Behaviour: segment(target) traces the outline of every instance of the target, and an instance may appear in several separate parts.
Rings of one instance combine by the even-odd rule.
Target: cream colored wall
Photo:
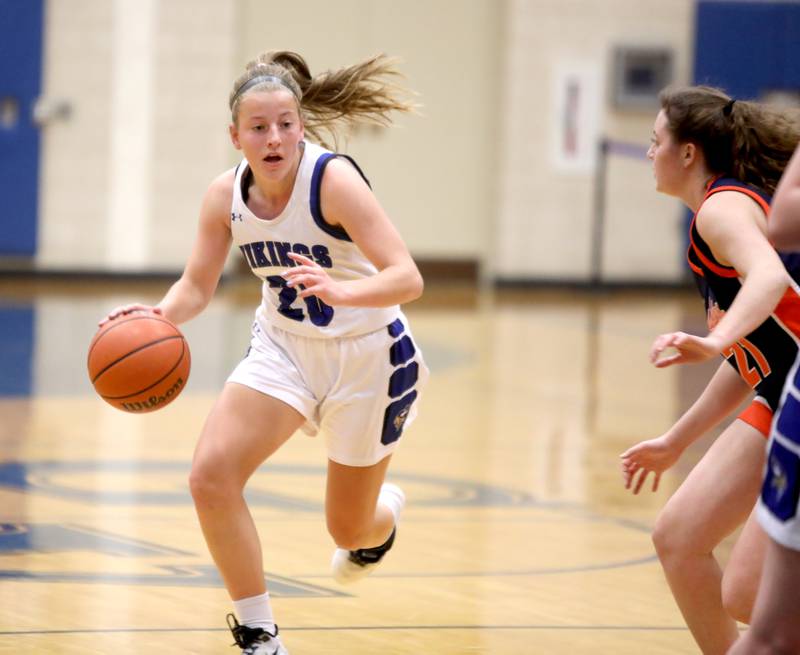
[[[201,196],[211,178],[238,159],[227,138],[227,96],[232,79],[246,61],[264,49],[292,48],[306,55],[313,71],[345,65],[380,51],[399,57],[409,86],[419,92],[420,115],[399,117],[395,128],[361,130],[343,147],[358,160],[372,180],[375,191],[418,259],[476,259],[487,275],[529,279],[552,278],[586,279],[588,275],[593,183],[591,169],[563,170],[553,156],[553,133],[559,117],[555,101],[557,76],[572,66],[603,91],[607,85],[609,49],[613,43],[670,45],[676,51],[678,79],[689,79],[692,0],[604,0],[404,0],[304,0],[287,4],[250,0],[48,0],[46,16],[44,96],[72,104],[72,117],[48,124],[43,130],[39,268],[131,271],[180,270],[192,243]],[[655,194],[647,165],[614,159],[610,170],[606,273],[607,277],[668,280],[680,277],[681,211],[676,203]],[[646,144],[653,118],[649,112],[632,114],[610,111],[605,93],[599,94],[592,116],[603,135]]]
[[[313,72],[350,64],[382,51],[398,58],[408,86],[419,93],[420,116],[399,116],[395,128],[361,130],[343,148],[357,160],[371,180],[376,194],[418,258],[483,258],[484,244],[491,230],[497,149],[493,126],[499,121],[496,101],[500,86],[500,32],[504,3],[496,0],[406,0],[400,4],[393,0],[304,0],[301,11],[296,3],[266,3],[259,0],[248,0],[243,14],[240,53],[242,63],[262,50],[292,49],[306,56]]]
[[[208,182],[232,161],[228,146],[225,100],[234,65],[235,3],[202,0],[49,0],[46,5],[43,97],[50,101],[67,101],[72,108],[68,119],[51,121],[42,129],[39,241],[36,263],[40,269],[112,270],[141,272],[181,270],[195,231],[200,200]]]
[[[490,262],[494,274],[510,278],[545,278],[584,280],[589,277],[594,181],[592,169],[560,170],[553,156],[553,141],[559,133],[560,119],[553,96],[563,71],[573,71],[587,82],[584,90],[593,96],[591,118],[598,124],[598,136],[644,144],[648,144],[655,112],[618,112],[611,109],[608,97],[609,59],[613,44],[670,46],[675,51],[676,79],[685,83],[690,78],[693,0],[624,0],[509,0],[506,22],[504,103],[506,107],[501,165],[501,199],[497,221],[496,257]],[[680,259],[682,211],[676,201],[657,196],[653,189],[652,175],[647,164],[613,158],[610,169],[604,276],[608,278],[665,281],[679,279],[683,272]],[[589,130],[590,120],[579,127]]]
[[[113,49],[112,30],[113,3],[96,0],[52,0],[46,4],[43,68],[43,97],[51,101],[67,101],[72,109],[69,119],[50,123],[42,130],[37,264],[44,268],[78,267],[82,261],[98,267],[104,266],[105,230],[109,200],[110,93],[112,71],[109,64]]]
[[[161,0],[157,34],[158,70],[155,80],[154,142],[158,145],[151,161],[153,200],[151,252],[153,261],[159,268],[182,268],[193,239],[202,196],[210,181],[238,159],[233,154],[228,133],[229,113],[226,106],[232,71],[236,60],[236,31],[237,11],[234,2],[214,0]]]
[[[388,0],[306,1],[302,6],[255,1],[175,0],[52,0],[47,4],[45,97],[67,100],[74,108],[70,119],[49,124],[43,131],[43,175],[38,264],[40,268],[139,271],[181,269],[189,249],[201,197],[210,179],[238,158],[227,137],[227,95],[233,78],[247,60],[266,48],[292,48],[304,54],[315,70],[349,64],[381,50],[400,58],[410,86],[420,93],[421,116],[400,116],[396,129],[363,130],[345,145],[367,171],[378,195],[418,257],[478,258],[490,226],[495,143],[484,126],[495,120],[488,98],[497,87],[499,4],[489,0],[465,0],[456,7],[448,0],[414,0],[400,8]]]

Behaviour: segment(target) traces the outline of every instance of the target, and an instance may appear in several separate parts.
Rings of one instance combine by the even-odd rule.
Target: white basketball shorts
[[[305,417],[304,431],[313,436],[319,432],[323,434],[327,444],[328,457],[338,463],[351,466],[369,466],[377,463],[394,451],[405,427],[411,424],[416,416],[419,397],[430,373],[409,330],[406,318],[402,316],[384,328],[356,337],[332,338],[312,338],[295,335],[270,325],[263,327],[254,322],[251,344],[247,354],[228,378],[228,382],[238,383],[285,402]]]

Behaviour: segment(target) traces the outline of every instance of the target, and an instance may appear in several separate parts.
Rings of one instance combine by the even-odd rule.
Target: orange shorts
[[[741,412],[737,418],[742,420],[752,426],[757,430],[767,439],[769,438],[773,416],[773,412],[762,397],[757,396],[746,409]]]

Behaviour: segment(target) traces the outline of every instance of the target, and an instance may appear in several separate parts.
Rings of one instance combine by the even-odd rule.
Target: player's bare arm
[[[720,350],[725,349],[755,329],[769,316],[784,294],[790,282],[790,278],[777,254],[765,236],[766,224],[764,216],[756,204],[745,195],[733,192],[722,192],[711,197],[704,204],[697,217],[697,228],[720,262],[733,267],[742,278],[742,287],[733,304],[709,336]]]
[[[197,234],[188,260],[182,276],[169,290],[157,307],[171,320],[175,323],[185,322],[199,313],[208,305],[218,284],[231,243],[230,212],[234,171],[230,170],[217,177],[210,185],[202,201]]]
[[[370,278],[337,283],[319,278],[328,276],[321,269],[317,271],[301,256],[292,256],[303,268],[290,270],[289,278],[307,287],[303,294],[314,295],[331,304],[379,307],[409,302],[421,296],[423,285],[422,278],[402,238],[367,185],[352,166],[345,161],[335,160],[327,166],[321,187],[321,204],[323,215],[329,224],[342,226],[353,241],[378,270],[378,274]]]

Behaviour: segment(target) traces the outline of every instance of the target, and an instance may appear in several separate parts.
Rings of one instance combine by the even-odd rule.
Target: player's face
[[[281,179],[292,173],[300,155],[299,144],[304,137],[304,130],[294,95],[289,90],[281,90],[260,91],[248,93],[241,101],[239,107],[238,121],[230,127],[231,138],[235,147],[243,152],[252,170],[269,178]]]
[[[658,115],[655,121],[651,142],[647,155],[653,165],[653,170],[656,182],[656,190],[669,195],[678,195],[684,179],[685,169],[682,165],[680,148],[668,128],[666,113],[662,110]]]

